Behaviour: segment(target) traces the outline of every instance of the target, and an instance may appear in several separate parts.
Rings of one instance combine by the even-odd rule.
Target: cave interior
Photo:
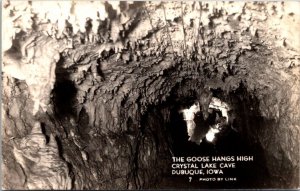
[[[73,1],[62,3],[47,2],[51,9],[45,9],[36,1],[23,2],[14,1],[2,4],[7,26],[2,30],[7,34],[3,40],[2,111],[2,123],[3,189],[104,189],[193,188],[299,188],[300,93],[299,20],[299,4],[281,2],[127,2]],[[223,169],[226,176],[239,177],[237,182],[196,181],[203,175],[195,175],[191,183],[186,175],[172,175],[172,157],[190,157],[195,156],[253,156],[254,160],[247,162],[236,162],[236,168]],[[214,178],[217,174],[207,174],[208,178]]]

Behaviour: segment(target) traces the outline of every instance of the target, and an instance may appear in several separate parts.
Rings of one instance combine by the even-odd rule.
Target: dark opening
[[[74,103],[76,97],[77,91],[76,86],[75,88],[74,82],[65,80],[66,81],[57,82],[53,90],[54,94],[54,98],[55,110],[57,114],[61,117],[66,116],[74,115],[74,108],[73,108],[75,104]]]
[[[63,119],[66,117],[76,116],[76,102],[77,88],[76,88],[74,83],[70,78],[71,72],[73,72],[68,70],[64,68],[63,67],[64,59],[62,56],[57,65],[55,73],[56,73],[56,79],[54,87],[52,93],[52,99],[54,107],[54,111],[59,119]]]

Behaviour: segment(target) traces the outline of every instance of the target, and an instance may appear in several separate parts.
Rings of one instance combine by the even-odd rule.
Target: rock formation
[[[299,188],[300,94],[300,19],[300,2],[158,2],[42,1],[3,1],[2,6],[3,61],[2,92],[2,165],[3,179],[2,189],[109,189],[160,188],[164,175],[168,173],[168,166],[176,144],[172,135],[172,121],[177,120],[178,112],[197,103],[205,120],[209,117],[209,106],[213,96],[229,104],[231,111],[229,122],[235,119],[234,127],[242,139],[252,147],[263,152],[259,156],[267,172],[260,182],[252,186],[260,188]]]

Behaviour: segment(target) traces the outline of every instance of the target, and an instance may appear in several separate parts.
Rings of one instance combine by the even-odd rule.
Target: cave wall
[[[3,189],[40,188],[77,189],[142,188],[153,187],[163,172],[153,171],[153,166],[163,166],[166,161],[157,159],[169,155],[164,126],[169,120],[170,106],[165,104],[175,96],[180,103],[184,99],[204,99],[202,105],[207,109],[208,105],[203,92],[220,88],[226,96],[235,91],[243,84],[248,96],[241,95],[241,102],[251,105],[250,97],[257,99],[256,110],[268,122],[261,128],[247,126],[242,128],[249,140],[254,140],[264,148],[269,172],[274,180],[270,186],[294,188],[299,186],[299,108],[299,55],[300,47],[299,30],[300,23],[299,2],[157,2],[62,2],[33,2],[6,1],[2,3],[3,15],[3,58],[2,99]]]

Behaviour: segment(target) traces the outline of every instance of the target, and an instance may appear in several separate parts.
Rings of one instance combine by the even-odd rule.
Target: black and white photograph
[[[1,148],[1,189],[6,190],[135,190],[238,189],[300,189],[300,13],[300,1],[137,1],[63,0],[2,0],[1,5]]]

